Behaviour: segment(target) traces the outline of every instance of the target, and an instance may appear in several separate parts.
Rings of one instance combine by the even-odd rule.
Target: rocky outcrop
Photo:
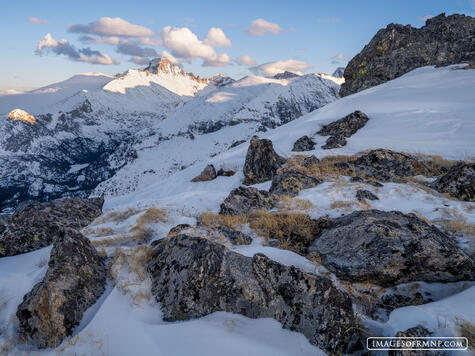
[[[207,165],[200,174],[192,179],[192,182],[200,182],[209,181],[214,179],[217,177],[217,173],[215,167],[212,165]]]
[[[357,323],[349,296],[335,288],[329,279],[306,273],[292,266],[288,267],[273,261],[260,253],[249,258],[229,250],[223,245],[198,237],[183,235],[177,235],[155,247],[147,269],[152,279],[152,293],[161,306],[164,321],[185,320],[204,316],[217,311],[224,311],[238,313],[251,318],[273,318],[279,321],[285,328],[300,332],[313,344],[323,349],[330,354],[340,355],[351,351],[358,343]]]
[[[252,239],[249,235],[245,234],[240,231],[235,230],[227,228],[228,227],[218,226],[220,227],[216,227],[216,231],[221,235],[227,240],[234,245],[248,245],[252,243]]]
[[[313,142],[313,140],[307,136],[302,136],[294,143],[292,151],[295,152],[300,152],[309,151],[313,150],[315,146],[315,142]]]
[[[375,194],[370,191],[366,190],[358,190],[356,193],[356,197],[358,201],[373,200],[379,200],[379,199]]]
[[[323,149],[327,149],[338,148],[346,145],[347,141],[346,141],[345,137],[350,137],[366,124],[369,119],[366,114],[360,111],[354,111],[354,112],[342,118],[327,125],[324,125],[321,130],[316,133],[325,136],[330,136],[327,140],[325,145],[322,146]]]
[[[419,29],[413,27],[409,25],[390,24],[386,28],[379,30],[369,43],[348,64],[344,72],[345,83],[341,86],[340,93],[342,97],[385,82],[398,77],[416,68],[430,65],[443,66],[467,62],[474,63],[475,53],[475,18],[457,14],[446,17],[444,13],[427,20],[426,25]]]
[[[299,75],[295,73],[288,71],[284,71],[284,72],[274,75],[274,79],[289,79],[297,77],[299,77]]]
[[[351,172],[356,174],[374,178],[379,180],[386,181],[395,180],[399,178],[407,177],[422,174],[422,175],[431,176],[434,168],[430,163],[419,159],[417,157],[404,153],[397,152],[386,149],[376,149],[362,155],[356,159],[339,165],[339,168],[349,168]]]
[[[261,209],[272,209],[277,203],[279,199],[276,195],[263,190],[259,190],[256,188],[249,188],[241,186],[231,191],[220,207],[220,214],[237,215],[244,215],[254,210]]]
[[[302,173],[294,170],[288,170],[283,172],[279,172],[273,177],[271,186],[269,192],[280,195],[297,196],[302,189],[307,189],[315,186],[323,182],[321,179],[311,176]]]
[[[63,198],[44,203],[33,202],[25,203],[18,211],[14,213],[2,234],[0,236],[0,257],[5,256],[11,256],[36,250],[49,245],[53,242],[54,238],[60,234],[63,229],[67,228],[79,230],[89,224],[102,213],[103,198]]]
[[[451,167],[447,173],[439,178],[431,184],[431,187],[442,193],[447,193],[460,200],[471,201],[475,201],[475,163],[458,162],[458,163]]]
[[[88,239],[79,233],[69,229],[61,232],[55,239],[51,253],[47,271],[43,280],[34,286],[32,290],[25,295],[22,302],[18,307],[16,315],[19,321],[19,333],[31,339],[39,348],[56,347],[62,342],[64,338],[71,335],[82,319],[83,315],[87,308],[94,304],[104,291],[106,282],[106,270],[103,259],[99,255]]]
[[[260,139],[255,135],[251,140],[247,153],[243,170],[245,179],[244,180],[244,185],[250,185],[267,181],[272,179],[278,169],[285,163],[285,159],[279,156],[274,150],[272,141],[267,139]]]
[[[341,279],[356,282],[368,281],[383,286],[387,286],[414,281],[439,282],[453,282],[463,280],[475,280],[475,262],[471,257],[458,247],[452,238],[446,235],[434,226],[428,224],[413,214],[405,214],[396,211],[388,212],[376,210],[354,212],[346,216],[332,220],[328,228],[323,231],[315,240],[309,250],[317,252],[320,256],[324,265]]]
[[[304,158],[302,164],[304,167],[309,168],[316,165],[320,162],[318,158],[314,155],[312,155]]]
[[[343,136],[330,136],[326,141],[326,143],[320,147],[324,148],[322,149],[331,149],[340,148],[346,145],[347,143],[347,141],[345,137]]]
[[[217,176],[221,176],[228,177],[233,176],[236,172],[232,170],[225,170],[222,168],[220,168],[217,172]]]

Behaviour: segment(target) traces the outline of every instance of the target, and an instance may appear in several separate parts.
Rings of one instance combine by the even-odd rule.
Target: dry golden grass
[[[460,335],[460,336],[465,337],[467,338],[470,351],[471,350],[475,350],[475,325],[466,320],[460,318],[456,318],[456,323],[458,331]]]
[[[242,228],[242,226],[248,222],[247,216],[237,215],[223,215],[212,213],[204,213],[199,216],[198,221],[200,225],[209,226],[213,227],[214,226],[221,226],[236,230]]]
[[[323,158],[318,162],[308,167],[303,166],[303,161],[306,156],[302,155],[297,155],[290,158],[287,164],[284,168],[284,170],[289,170],[291,169],[299,171],[305,174],[311,175],[323,178],[333,178],[338,177],[342,175],[351,176],[355,174],[350,171],[336,167],[335,164],[338,163],[346,163],[357,158],[357,155],[347,155],[349,156],[339,155],[327,156]]]
[[[138,228],[133,231],[133,233],[127,234],[118,235],[94,240],[92,240],[93,245],[97,248],[102,248],[123,245],[139,244],[143,244],[148,243],[153,234],[151,230],[144,228]]]
[[[113,235],[115,234],[115,230],[109,227],[101,227],[97,229],[92,231],[93,234],[98,237],[104,236]]]
[[[146,210],[142,215],[140,215],[136,222],[136,227],[139,228],[147,224],[150,224],[159,222],[166,222],[168,218],[166,210],[157,208],[155,207],[151,207]]]
[[[124,221],[139,212],[139,210],[134,208],[129,208],[129,209],[122,211],[112,211],[107,214],[104,216],[99,218],[95,220],[95,225],[101,224],[107,222],[120,222]]]
[[[293,198],[289,196],[285,195],[281,195],[280,197],[280,201],[278,202],[277,209],[284,211],[309,211],[313,208],[313,204],[309,201],[304,199],[297,198]]]
[[[333,202],[332,202],[330,206],[330,209],[342,209],[348,212],[354,211],[356,206],[360,205],[360,202],[356,201],[345,201],[337,200]]]
[[[469,223],[464,215],[463,215],[455,209],[445,208],[442,211],[443,218],[435,219],[433,222],[437,224],[441,227],[444,232],[456,235],[466,235],[471,236],[475,239],[475,224]]]

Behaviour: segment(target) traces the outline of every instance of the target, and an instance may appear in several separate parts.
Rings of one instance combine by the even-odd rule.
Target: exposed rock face
[[[219,234],[220,233],[221,234],[229,241],[234,245],[248,245],[252,243],[252,239],[250,236],[239,231],[220,226],[216,228]]]
[[[342,118],[327,125],[324,125],[321,130],[317,132],[319,134],[323,136],[337,136],[350,137],[366,124],[369,119],[367,115],[360,111],[354,111],[354,112]]]
[[[288,71],[284,71],[284,72],[276,74],[274,77],[276,79],[288,79],[292,78],[299,77],[299,75],[295,73]]]
[[[305,273],[293,266],[287,267],[271,260],[262,254],[246,257],[229,250],[220,244],[198,237],[180,235],[172,238],[154,248],[152,259],[147,267],[152,279],[152,293],[161,304],[164,320],[169,321],[184,320],[200,317],[216,311],[226,311],[241,314],[251,318],[273,317],[286,328],[303,333],[311,343],[333,354],[342,354],[350,351],[358,342],[358,335],[355,318],[349,296],[335,288],[329,279]]]
[[[279,168],[285,163],[285,159],[279,156],[274,150],[272,141],[267,139],[260,139],[255,135],[251,140],[246,157],[243,171],[245,176],[244,183],[246,185],[250,185],[267,181],[271,179],[275,174],[278,168]]]
[[[294,143],[292,151],[294,152],[298,152],[309,151],[313,150],[315,146],[315,142],[313,142],[313,140],[307,136],[303,136],[300,138]]]
[[[431,187],[442,193],[447,193],[461,200],[470,201],[475,201],[475,163],[458,162],[458,163],[451,167],[446,174],[438,178],[435,182],[431,184]]]
[[[44,203],[39,203],[35,202],[25,203],[18,211],[14,213],[2,234],[0,236],[0,257],[7,256],[11,256],[36,250],[51,244],[54,238],[60,234],[61,230],[66,228],[79,229],[89,224],[102,213],[103,198],[63,198]]]
[[[333,219],[328,228],[319,235],[309,249],[310,252],[315,251],[321,256],[324,265],[341,279],[351,281],[369,281],[382,286],[387,286],[414,281],[439,282],[453,282],[463,280],[475,280],[475,263],[472,258],[457,246],[453,240],[435,227],[428,224],[413,214],[407,215],[397,211],[387,212],[376,210],[354,212],[341,218]]]
[[[431,65],[442,66],[467,62],[473,63],[475,56],[474,40],[475,36],[475,18],[468,16],[455,14],[447,17],[443,14],[426,20],[426,25],[419,29],[413,27],[409,25],[390,24],[384,29],[379,30],[364,49],[348,63],[344,73],[345,81],[340,90],[340,96],[345,96],[396,78],[416,68]]]
[[[366,190],[358,190],[356,193],[356,197],[358,201],[371,200],[379,200],[379,199],[375,194],[370,191]]]
[[[333,72],[332,76],[339,78],[342,78],[344,73],[345,67],[339,67]]]
[[[192,182],[198,182],[209,181],[214,179],[217,177],[217,173],[215,167],[212,165],[207,165],[201,173],[197,176],[192,179]]]
[[[330,136],[327,140],[325,144],[326,145],[320,146],[324,149],[329,149],[340,148],[346,145],[347,143],[347,141],[344,136]]]
[[[69,336],[79,324],[86,309],[92,305],[105,290],[106,276],[106,270],[103,259],[99,255],[88,239],[73,230],[63,230],[55,239],[49,262],[49,267],[42,282],[36,284],[30,292],[25,295],[22,302],[18,307],[16,315],[19,321],[19,333],[30,337],[39,348],[54,347],[59,345],[65,337]]]
[[[382,181],[387,181],[403,177],[414,176],[420,174],[427,175],[425,176],[431,175],[431,166],[427,163],[409,154],[397,152],[386,149],[378,149],[370,151],[370,152],[359,157],[355,160],[343,164],[353,169],[356,174],[369,176]]]
[[[259,190],[256,188],[248,188],[241,186],[231,191],[220,207],[220,214],[239,215],[244,215],[253,210],[260,209],[271,209],[276,205],[279,200],[277,196],[264,190]]]
[[[319,163],[319,159],[314,155],[309,156],[305,157],[302,163],[304,167],[308,168],[313,166]]]
[[[234,175],[235,173],[235,171],[231,170],[225,170],[222,168],[220,168],[217,172],[217,176],[222,176],[229,177]]]
[[[322,181],[318,178],[301,173],[297,171],[292,170],[288,170],[281,173],[277,173],[273,178],[271,187],[269,191],[274,194],[287,195],[294,197],[298,195],[301,190],[310,188],[322,183]]]

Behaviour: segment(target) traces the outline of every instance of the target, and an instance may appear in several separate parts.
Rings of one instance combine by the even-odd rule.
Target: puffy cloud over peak
[[[291,59],[292,60],[270,62],[257,66],[250,68],[254,73],[269,77],[275,76],[277,74],[287,71],[292,72],[298,74],[302,74],[301,70],[302,71],[311,68],[311,65],[305,62]]]
[[[46,53],[52,53],[65,56],[69,59],[73,61],[95,64],[109,65],[114,64],[119,64],[119,60],[112,60],[108,55],[89,48],[84,48],[78,49],[72,45],[67,40],[63,39],[58,41],[52,37],[50,33],[47,33],[43,39],[39,41],[35,53],[38,55],[42,55]]]
[[[255,60],[251,57],[247,55],[240,55],[236,60],[237,63],[241,65],[250,66],[255,66],[256,64]]]
[[[252,21],[250,28],[246,29],[246,33],[249,35],[256,36],[264,36],[270,34],[272,34],[276,35],[282,33],[282,29],[278,24],[269,22],[261,18]]]
[[[231,47],[231,42],[226,36],[223,30],[219,28],[212,27],[208,32],[205,42],[215,47]]]
[[[84,25],[78,24],[69,26],[68,32],[75,33],[84,33],[95,34],[101,36],[135,37],[147,37],[155,35],[153,31],[143,26],[132,24],[125,20],[118,17],[114,18],[108,17],[103,17],[97,21],[89,23],[88,25]]]
[[[225,53],[221,53],[223,54],[217,54],[214,56],[205,59],[203,63],[203,66],[219,67],[223,67],[230,63],[230,57]]]

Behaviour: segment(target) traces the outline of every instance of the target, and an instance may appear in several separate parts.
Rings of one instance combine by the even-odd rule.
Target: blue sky
[[[387,1],[352,0],[328,1],[307,0],[279,1],[248,0],[232,1],[87,1],[19,1],[2,1],[0,18],[3,50],[0,59],[0,90],[7,89],[27,90],[63,80],[77,73],[86,72],[100,72],[112,74],[131,68],[144,67],[133,62],[131,53],[143,52],[141,56],[135,56],[135,62],[140,62],[163,51],[180,62],[185,70],[204,76],[225,73],[237,78],[253,72],[270,75],[278,69],[288,69],[305,72],[312,71],[332,73],[336,67],[343,66],[368,43],[377,30],[392,22],[412,25],[418,27],[424,25],[424,17],[437,15],[442,12],[475,15],[475,0]],[[38,52],[38,42],[44,40]]]

